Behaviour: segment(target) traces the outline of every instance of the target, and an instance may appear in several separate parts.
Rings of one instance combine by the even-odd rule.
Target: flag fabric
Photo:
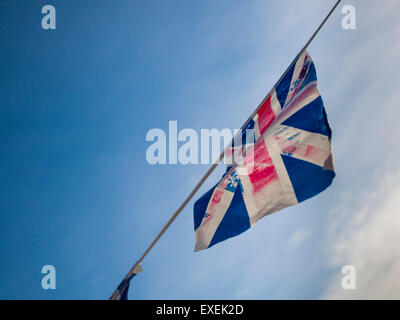
[[[128,293],[130,284],[130,280],[143,270],[142,269],[140,265],[135,265],[130,271],[128,274],[121,282],[110,298],[110,300],[128,300]]]
[[[240,234],[248,229],[262,217],[315,196],[330,186],[335,176],[331,150],[331,133],[322,99],[318,90],[315,66],[308,53],[305,52],[296,58],[287,72],[263,101],[261,106],[240,137],[243,146],[238,148],[236,143],[225,150],[225,155],[235,155],[239,149],[245,151],[241,163],[233,163],[219,182],[194,203],[194,225],[196,236],[195,251],[211,247],[217,243]]]

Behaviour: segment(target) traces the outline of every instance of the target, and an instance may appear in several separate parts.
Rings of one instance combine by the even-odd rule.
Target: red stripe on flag
[[[253,186],[255,192],[257,192],[267,185],[276,180],[278,180],[278,175],[274,166],[263,139],[259,139],[255,145],[255,147],[248,150],[245,161],[246,166],[248,173],[249,178]]]
[[[257,113],[258,113],[258,122],[260,133],[261,136],[265,131],[275,119],[275,114],[272,108],[271,103],[271,96],[268,97],[268,98],[262,106]]]

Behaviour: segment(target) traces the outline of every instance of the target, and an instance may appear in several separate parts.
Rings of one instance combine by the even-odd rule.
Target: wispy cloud
[[[330,299],[344,299],[348,298],[355,299],[400,299],[400,259],[398,247],[400,240],[400,197],[400,169],[394,172],[387,172],[383,177],[380,173],[376,179],[375,183],[371,184],[368,191],[364,191],[361,196],[355,199],[350,196],[331,212],[330,244],[327,250],[332,254],[330,262],[331,266],[340,270],[343,265],[353,265],[356,270],[356,278],[357,288],[353,290],[344,290],[341,286],[341,277],[340,273],[332,278],[322,297]],[[388,164],[387,169],[393,166]]]
[[[311,232],[309,230],[305,229],[298,229],[294,231],[288,240],[286,248],[288,250],[293,250],[298,248],[311,236]]]
[[[338,174],[336,198],[336,205],[332,205],[327,223],[327,240],[325,249],[328,259],[327,264],[333,271],[327,286],[321,294],[320,298],[335,299],[367,299],[400,298],[400,255],[397,246],[400,241],[400,199],[400,165],[394,160],[400,156],[400,150],[396,147],[400,138],[400,132],[396,129],[399,113],[400,96],[397,92],[400,82],[397,75],[391,72],[400,59],[398,45],[392,42],[397,36],[400,25],[393,15],[400,6],[395,0],[379,3],[375,2],[355,3],[359,18],[356,41],[348,43],[349,49],[343,61],[343,68],[336,74],[332,89],[336,96],[344,95],[346,99],[341,101],[335,98],[337,107],[331,115],[337,119],[334,143]],[[357,282],[357,290],[344,290],[341,286],[341,267],[348,264],[352,265],[356,268]]]

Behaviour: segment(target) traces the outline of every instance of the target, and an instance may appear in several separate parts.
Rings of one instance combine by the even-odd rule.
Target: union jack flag
[[[241,163],[233,163],[218,183],[194,203],[194,224],[196,236],[195,251],[211,247],[217,243],[242,233],[264,216],[303,201],[316,195],[330,186],[335,176],[331,150],[331,133],[322,99],[318,90],[315,66],[308,53],[304,51],[292,64],[288,71],[266,97],[257,112],[239,138],[244,145],[238,149],[236,142],[225,151],[226,156],[236,155],[239,149],[246,149]]]

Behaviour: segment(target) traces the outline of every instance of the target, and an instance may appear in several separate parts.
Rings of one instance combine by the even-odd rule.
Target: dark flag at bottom
[[[121,282],[115,291],[110,298],[110,300],[128,300],[128,293],[130,282],[130,280],[143,270],[142,269],[140,265],[135,265],[132,269],[127,275]]]

